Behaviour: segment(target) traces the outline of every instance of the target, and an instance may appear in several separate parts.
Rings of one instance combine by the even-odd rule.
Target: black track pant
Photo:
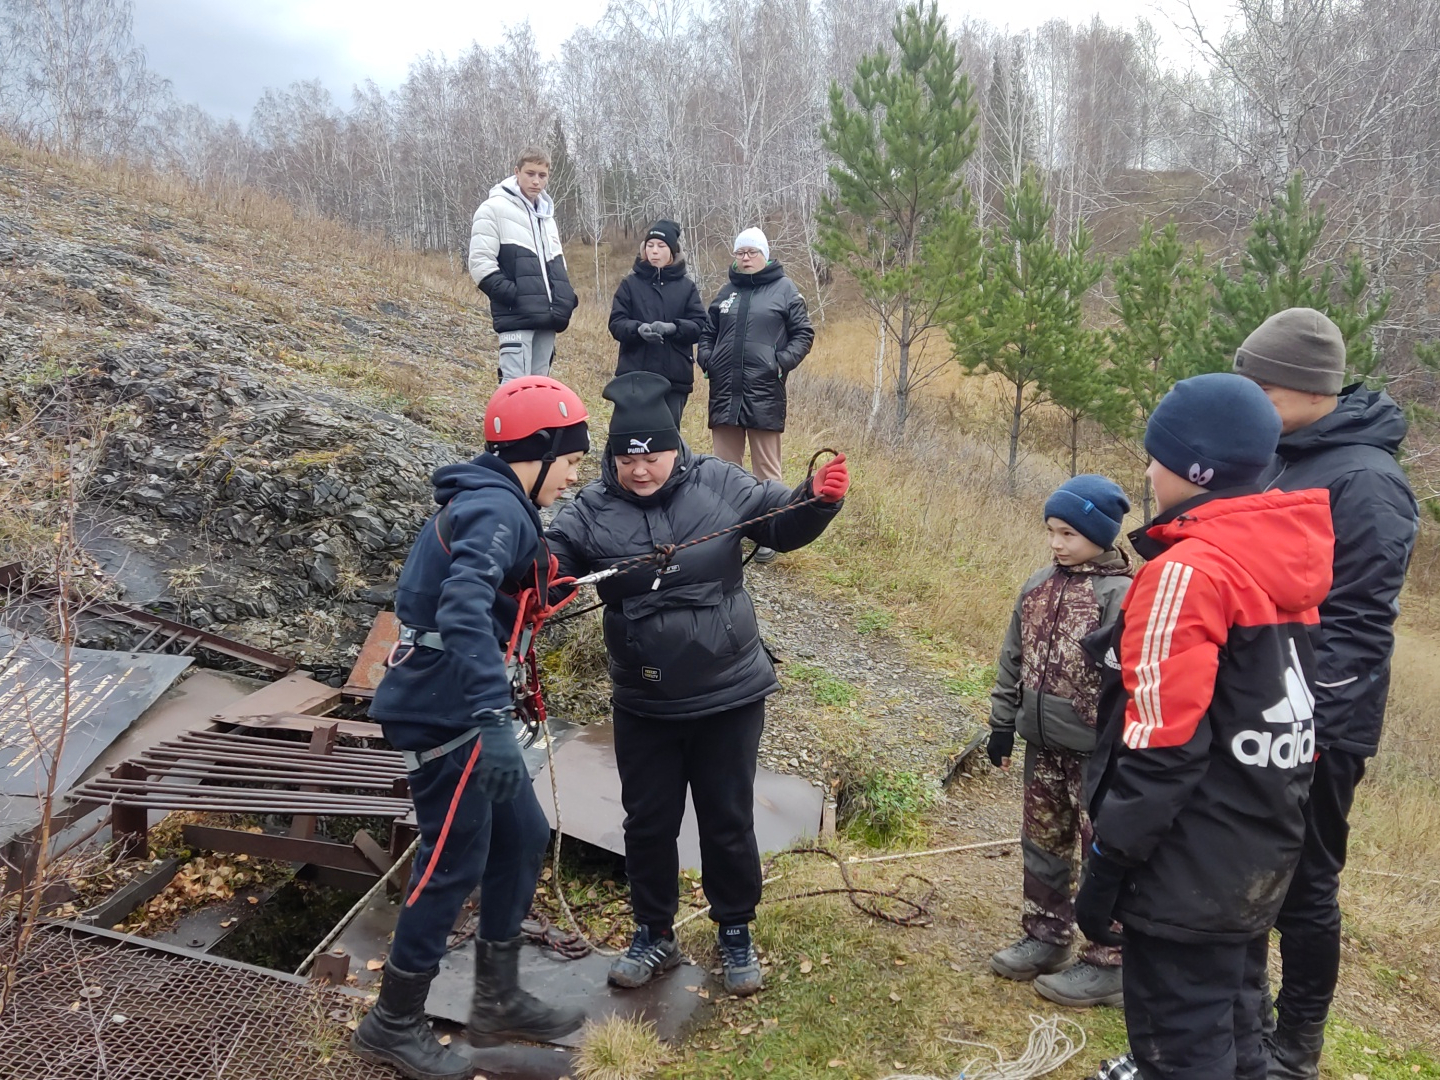
[[[761,893],[761,867],[754,827],[754,783],[764,712],[764,700],[732,710],[695,719],[669,720],[640,717],[618,708],[614,710],[615,748],[625,814],[626,869],[636,924],[659,928],[670,927],[678,908],[679,863],[677,841],[685,810],[687,786],[695,807],[701,852],[703,885],[713,921],[725,926],[752,922]]]
[[[674,418],[677,430],[680,426],[681,420],[686,403],[691,392],[687,389],[677,391],[673,390],[665,394],[665,401]]]
[[[1190,944],[1152,937],[1126,929],[1123,974],[1124,1009],[1129,1043],[1143,1080],[1264,1080],[1268,1062],[1261,1040],[1261,1000],[1265,990],[1265,958],[1269,935],[1262,935],[1249,942]]]
[[[1305,812],[1306,832],[1302,854],[1276,922],[1282,961],[1282,986],[1276,1003],[1288,1026],[1325,1021],[1338,979],[1341,945],[1341,915],[1338,898],[1340,874],[1345,864],[1349,831],[1348,818],[1353,803],[1355,789],[1365,772],[1366,758],[1343,751],[1326,749],[1319,754]]]

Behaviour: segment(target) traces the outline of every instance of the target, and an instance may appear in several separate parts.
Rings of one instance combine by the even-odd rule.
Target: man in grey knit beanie
[[[1335,540],[1332,588],[1321,607],[1313,713],[1319,754],[1305,812],[1307,833],[1302,854],[1277,920],[1283,970],[1267,1080],[1317,1080],[1325,1023],[1338,978],[1341,934],[1338,881],[1346,860],[1349,815],[1356,787],[1378,747],[1388,691],[1397,605],[1418,528],[1418,506],[1396,457],[1408,427],[1400,408],[1385,392],[1346,384],[1346,345],[1341,331],[1326,315],[1312,308],[1291,308],[1270,317],[1246,338],[1234,357],[1234,370],[1260,384],[1281,417],[1282,429],[1276,459],[1260,481],[1263,487],[1287,491],[1324,487],[1329,490]]]

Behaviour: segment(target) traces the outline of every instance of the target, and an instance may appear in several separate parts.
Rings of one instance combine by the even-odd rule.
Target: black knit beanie
[[[1258,382],[1321,395],[1337,395],[1343,387],[1346,373],[1346,348],[1342,333],[1333,321],[1320,311],[1309,308],[1290,308],[1269,317],[1247,337],[1235,354],[1234,371]]]
[[[646,240],[655,239],[661,240],[667,244],[673,257],[679,258],[680,252],[680,227],[678,223],[665,219],[660,219],[655,222],[646,234]]]
[[[613,456],[644,455],[680,448],[681,441],[673,415],[664,397],[672,390],[671,382],[656,373],[644,371],[631,371],[613,378],[603,390],[603,397],[613,402],[614,408],[606,446]]]

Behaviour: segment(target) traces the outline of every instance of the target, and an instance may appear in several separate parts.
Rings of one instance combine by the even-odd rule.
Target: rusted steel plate
[[[623,820],[619,776],[615,766],[613,727],[609,722],[589,724],[554,750],[562,833],[617,853],[624,853]],[[817,837],[821,826],[823,793],[808,781],[759,768],[755,785],[755,828],[761,852],[783,850],[802,837]],[[688,799],[679,839],[680,867],[699,869],[700,855],[693,803]],[[548,763],[533,780],[536,794],[553,829],[556,823]]]
[[[701,969],[688,963],[636,990],[616,990],[607,985],[606,976],[611,958],[596,953],[574,960],[557,960],[552,952],[528,944],[520,949],[520,984],[548,1003],[577,1005],[593,1020],[599,1021],[611,1015],[644,1017],[656,1024],[658,1037],[668,1042],[678,1038],[702,1000],[688,987],[703,984],[708,976]],[[373,898],[349,923],[332,947],[351,955],[359,989],[374,989],[381,972],[369,970],[368,961],[386,957],[400,907],[381,894]],[[467,1020],[473,987],[474,943],[469,939],[446,954],[426,1003],[429,1015],[461,1024]],[[554,1051],[526,1057],[508,1057],[498,1048],[476,1055],[477,1067],[485,1077],[509,1076],[505,1068],[515,1069],[515,1076],[559,1076],[565,1073],[523,1072],[522,1068],[537,1069],[552,1061],[563,1065],[567,1058],[555,1056]],[[580,1032],[560,1040],[560,1046],[578,1046]]]
[[[34,797],[44,790],[54,753],[60,748],[55,790],[66,790],[123,730],[142,714],[191,663],[193,658],[70,648],[68,656],[53,642],[0,630],[0,794]]]
[[[343,688],[345,694],[355,697],[367,699],[372,698],[385,672],[385,662],[392,648],[398,639],[400,624],[392,611],[379,611]]]
[[[294,671],[214,714],[211,720],[221,723],[239,723],[245,719],[283,714],[322,714],[337,705],[341,698],[341,692],[310,677],[308,672]]]

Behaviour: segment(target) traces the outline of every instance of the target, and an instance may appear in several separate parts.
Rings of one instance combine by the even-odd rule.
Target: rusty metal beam
[[[382,727],[377,723],[355,720],[347,720],[281,711],[268,715],[226,716],[223,721],[251,730],[279,730],[309,732],[320,723],[335,723],[340,733],[349,736],[377,739],[383,737]]]
[[[171,785],[150,781],[129,781],[98,777],[77,789],[71,795],[114,807],[183,810],[206,810],[235,813],[258,811],[281,814],[313,813],[324,816],[368,815],[398,818],[411,808],[410,801],[379,796],[338,794],[330,795],[244,788],[222,788],[183,784]]]
[[[265,649],[130,606],[111,602],[86,602],[82,612],[148,629],[170,633],[166,645],[180,638],[193,639],[196,646],[237,659],[242,660],[281,674],[287,674],[297,667],[296,661]]]
[[[82,921],[98,926],[109,927],[123,920],[140,906],[156,896],[173,880],[182,862],[178,857],[172,856],[167,858],[150,872],[135,879],[113,893],[102,903],[86,911],[79,917]]]
[[[141,808],[116,803],[111,808],[111,827],[114,843],[111,853],[112,860],[119,860],[133,856],[144,857],[148,854],[148,814]],[[118,782],[133,781],[144,782],[145,774],[142,767],[125,761],[113,770],[112,777]]]
[[[362,873],[314,864],[307,864],[295,873],[295,877],[300,880],[308,881],[347,891],[363,894],[375,885],[380,875],[372,873]]]
[[[362,853],[353,846],[326,841],[197,825],[185,825],[181,831],[186,843],[202,849],[249,855],[256,858],[310,864],[361,873],[374,873],[374,868]]]

